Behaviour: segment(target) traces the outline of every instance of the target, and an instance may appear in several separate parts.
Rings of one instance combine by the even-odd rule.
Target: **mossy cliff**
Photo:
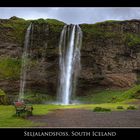
[[[78,80],[77,89],[77,94],[83,95],[87,93],[87,91],[96,88],[126,88],[130,87],[135,84],[140,82],[140,20],[131,20],[129,21],[107,21],[94,24],[81,24],[80,26],[83,32],[83,44],[81,50],[81,60],[82,68],[80,76]],[[17,94],[19,90],[21,59],[24,43],[24,39],[27,27],[32,23],[31,37],[30,39],[29,58],[27,76],[27,83],[26,88],[28,92],[40,92],[52,95],[56,94],[58,80],[59,70],[59,55],[58,46],[61,32],[63,27],[66,24],[57,20],[52,19],[26,20],[15,17],[8,19],[1,19],[0,22],[0,88],[6,92],[9,96]]]

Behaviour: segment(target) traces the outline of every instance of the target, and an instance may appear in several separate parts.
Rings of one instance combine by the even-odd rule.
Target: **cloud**
[[[136,8],[130,7],[132,8],[122,7],[98,7],[88,8],[84,7],[80,8],[64,7],[66,8],[54,7],[50,7],[32,8],[34,7],[28,8],[30,7],[14,8],[15,7],[10,8],[2,7],[4,8],[0,8],[0,18],[9,18],[13,16],[16,16],[27,19],[32,19],[45,18],[43,19],[50,18],[54,18],[65,22],[69,24],[71,23],[75,24],[86,23],[93,23],[102,21],[107,20],[120,20],[139,19],[140,17],[140,8],[134,7]]]

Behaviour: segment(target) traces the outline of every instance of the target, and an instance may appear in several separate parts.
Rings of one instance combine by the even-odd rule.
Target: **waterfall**
[[[30,40],[30,36],[31,28],[31,26],[32,28],[31,23],[27,29],[24,42],[24,45],[22,57],[21,68],[20,83],[20,88],[18,101],[23,101],[24,99],[25,86],[26,82],[27,67],[28,55],[28,49]]]
[[[80,51],[82,40],[82,33],[81,28],[77,25],[65,25],[61,33],[60,41],[59,46],[59,63],[60,71],[59,84],[58,93],[59,103],[67,105],[71,103],[72,94],[73,95],[75,91],[76,83],[80,68]]]

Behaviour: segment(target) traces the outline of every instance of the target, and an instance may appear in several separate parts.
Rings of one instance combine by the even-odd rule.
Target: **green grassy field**
[[[44,115],[48,113],[57,109],[77,109],[87,109],[92,110],[96,107],[100,107],[112,109],[110,110],[115,111],[119,110],[116,108],[119,106],[123,106],[124,109],[122,110],[128,109],[126,108],[130,105],[129,104],[119,103],[106,103],[104,104],[87,104],[71,105],[66,106],[60,105],[33,105],[34,109],[33,111],[33,115]],[[42,126],[46,124],[36,123],[23,118],[17,117],[15,115],[15,110],[14,106],[9,105],[9,106],[4,105],[0,105],[0,127],[33,127]]]
[[[78,102],[79,100],[81,104],[70,105],[64,106],[65,105],[39,104],[33,104],[34,109],[33,111],[33,115],[45,115],[52,111],[56,110],[57,109],[84,109],[93,110],[97,107],[106,108],[104,109],[109,109],[112,111],[123,111],[125,110],[132,105],[137,108],[138,108],[140,101],[139,97],[140,85],[138,85],[128,90],[114,91],[116,90],[109,90],[97,91],[93,94],[94,93],[89,93],[88,96],[80,97],[77,98]],[[10,105],[0,105],[0,127],[33,127],[46,125],[47,124],[36,123],[20,117],[16,117],[15,114],[15,110],[14,106]],[[122,108],[123,109],[118,109],[118,108]],[[137,103],[137,104],[134,103],[138,102]]]

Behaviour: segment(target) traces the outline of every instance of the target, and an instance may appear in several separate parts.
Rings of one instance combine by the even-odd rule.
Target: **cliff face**
[[[124,88],[129,87],[136,83],[136,82],[139,83],[139,79],[140,59],[140,21],[138,20],[132,20],[130,21],[108,21],[91,25],[81,25],[81,27],[83,31],[83,44],[81,52],[82,54],[81,61],[82,59],[82,69],[81,78],[80,80],[81,84],[78,84],[82,87],[85,86],[85,89],[93,88],[93,86],[97,87],[98,86],[116,88]]]
[[[130,21],[108,21],[100,23],[92,24],[84,24],[80,25],[82,29],[83,33],[83,44],[81,50],[81,63],[82,67],[80,76],[78,80],[77,87],[77,94],[81,95],[86,94],[86,91],[100,87],[101,88],[126,88],[131,86],[136,83],[139,83],[140,71],[140,20],[132,20]],[[59,54],[58,47],[60,36],[64,23],[54,20],[48,20],[26,21],[22,19],[14,18],[7,20],[0,20],[0,88],[10,95],[15,93],[16,95],[19,90],[21,59],[24,41],[25,32],[30,23],[32,22],[32,28],[30,41],[29,56],[29,62],[27,74],[27,83],[26,88],[31,91],[38,92],[42,92],[48,94],[54,95],[56,94],[59,71]]]

